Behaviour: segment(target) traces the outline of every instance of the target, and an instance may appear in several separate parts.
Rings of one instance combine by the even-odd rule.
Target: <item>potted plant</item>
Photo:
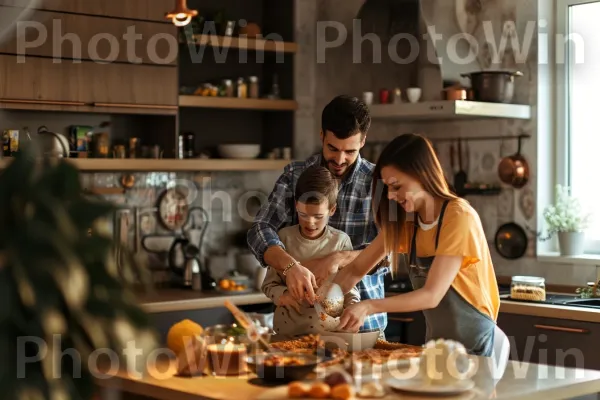
[[[584,254],[585,232],[589,224],[590,215],[584,212],[578,199],[571,196],[569,188],[558,184],[555,190],[555,204],[550,205],[545,208],[543,214],[546,223],[548,227],[548,239],[555,234],[558,236],[559,247],[561,255],[568,256]]]
[[[28,144],[0,174],[0,309],[0,346],[6,368],[0,368],[0,383],[3,399],[91,399],[95,391],[95,373],[93,361],[99,354],[114,355],[122,368],[131,365],[126,361],[137,361],[137,368],[156,346],[157,338],[148,315],[140,308],[125,283],[126,277],[138,277],[142,270],[130,253],[123,268],[118,268],[115,259],[116,243],[110,235],[97,228],[100,220],[115,210],[113,204],[85,196],[82,190],[78,170],[63,159],[41,158],[41,152]],[[123,351],[132,343],[143,355],[135,360],[127,360]]]

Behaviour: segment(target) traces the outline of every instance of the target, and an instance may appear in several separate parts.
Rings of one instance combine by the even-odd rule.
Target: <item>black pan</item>
[[[520,258],[526,253],[528,245],[528,239],[525,230],[520,225],[511,222],[500,226],[495,235],[495,247],[497,252],[504,258],[512,260]]]

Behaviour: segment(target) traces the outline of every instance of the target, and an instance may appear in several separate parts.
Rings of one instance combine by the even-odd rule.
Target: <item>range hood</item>
[[[531,107],[527,105],[495,103],[480,102],[472,101],[426,101],[418,103],[384,104],[374,104],[370,106],[370,111],[372,119],[384,119],[410,121],[435,121],[465,119],[507,118],[516,119],[531,119]]]
[[[482,50],[486,41],[481,22],[491,20],[494,36],[499,39],[503,32],[503,21],[510,20],[516,21],[516,0],[509,0],[501,2],[487,2],[464,0],[366,0],[357,16],[361,21],[363,32],[376,33],[383,41],[398,33],[412,34],[421,39],[419,55],[416,68],[419,77],[418,84],[422,91],[422,99],[420,103],[374,104],[370,107],[372,117],[379,119],[393,119],[410,121],[429,120],[445,120],[491,118],[531,119],[531,106],[520,104],[488,103],[473,101],[443,101],[442,92],[446,83],[457,83],[469,88],[470,81],[460,75],[485,70],[513,70],[517,67],[515,60],[506,58],[495,64],[486,61],[485,53],[480,52],[467,63],[465,57],[471,50],[469,43],[464,39],[449,45],[451,38],[467,33],[476,39]],[[521,78],[521,82],[515,82],[515,102],[518,102],[518,85],[528,85],[526,79]],[[432,35],[437,35],[436,41],[431,41]],[[398,68],[408,67],[399,64]],[[461,59],[457,63],[457,55]]]

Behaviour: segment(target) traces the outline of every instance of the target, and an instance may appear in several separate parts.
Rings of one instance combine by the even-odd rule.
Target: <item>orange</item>
[[[167,347],[177,355],[183,351],[185,347],[185,343],[190,340],[192,336],[197,336],[202,334],[203,330],[202,326],[191,320],[185,319],[173,325],[169,330],[167,337]]]

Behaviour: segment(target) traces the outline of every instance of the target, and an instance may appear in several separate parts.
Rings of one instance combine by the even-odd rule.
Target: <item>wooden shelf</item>
[[[287,42],[265,39],[257,39],[234,37],[217,36],[201,34],[201,35],[193,35],[194,40],[197,45],[226,48],[232,48],[257,51],[277,52],[288,53],[296,53],[298,48],[297,44],[293,42]]]
[[[82,171],[111,171],[115,172],[128,171],[146,172],[209,171],[282,171],[285,166],[291,162],[287,160],[247,159],[186,159],[182,160],[178,159],[77,159],[73,158],[67,160]],[[0,159],[0,168],[5,168],[11,158]]]
[[[233,109],[261,110],[266,111],[291,111],[296,110],[298,106],[296,100],[281,100],[259,99],[234,98],[230,97],[219,97],[199,96],[181,95],[179,98],[179,107],[186,107],[212,108]]]

